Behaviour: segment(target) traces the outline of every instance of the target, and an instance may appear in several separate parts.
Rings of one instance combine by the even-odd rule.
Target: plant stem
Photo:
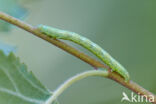
[[[24,30],[29,32],[38,37],[43,39],[56,46],[73,55],[85,62],[89,64],[94,67],[99,67],[108,68],[108,67],[102,64],[96,60],[83,53],[76,49],[70,46],[63,42],[56,39],[50,38],[47,36],[43,34],[34,27],[20,20],[9,15],[2,12],[0,12],[0,19],[1,19],[12,24],[17,25],[15,26],[19,27]]]
[[[108,77],[113,80],[121,84],[131,90],[137,94],[145,96],[144,97],[144,99],[146,95],[148,97],[146,99],[150,100],[152,95],[154,98],[154,102],[152,102],[150,103],[156,104],[156,95],[155,95],[142,87],[136,83],[132,81],[129,81],[127,84],[123,79],[122,81],[122,77],[117,75],[114,71],[113,73],[109,74],[109,76]]]
[[[35,35],[36,36],[41,38],[58,47],[69,53],[74,56],[75,56],[85,62],[89,64],[95,68],[105,68],[110,69],[109,67],[96,60],[89,56],[70,46],[56,39],[53,39],[41,33],[35,28],[28,24],[4,13],[2,12],[0,12],[0,19],[4,20],[5,21],[15,25],[21,28],[22,29],[27,31]],[[133,91],[137,93],[137,94],[139,93],[140,95],[144,95],[148,96],[148,100],[149,99],[150,95],[155,97],[153,104],[156,104],[156,96],[150,92],[146,90],[134,82],[133,81],[129,81],[128,83],[124,81],[124,79],[117,73],[113,72],[109,72],[108,78],[109,78],[128,88]]]
[[[66,81],[59,87],[54,91],[52,96],[44,103],[47,104],[52,104],[53,101],[56,100],[57,97],[65,90],[74,83],[80,80],[90,76],[98,76],[107,77],[108,75],[108,71],[104,70],[94,70],[90,71],[86,71],[82,73],[76,75],[70,78]]]

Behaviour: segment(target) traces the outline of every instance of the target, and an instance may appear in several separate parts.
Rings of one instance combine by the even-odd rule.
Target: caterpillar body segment
[[[91,52],[95,55],[107,65],[114,71],[118,73],[123,77],[124,77],[125,81],[129,81],[130,77],[129,78],[129,74],[125,68],[118,62],[107,52],[98,45],[93,42],[85,37],[82,36],[76,33],[63,30],[58,29],[43,25],[39,25],[37,28],[43,33],[46,35],[50,36],[52,38],[59,39],[68,40],[80,45],[85,48]]]

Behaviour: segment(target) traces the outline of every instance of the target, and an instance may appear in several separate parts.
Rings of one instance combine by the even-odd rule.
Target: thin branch
[[[76,75],[70,78],[66,81],[59,87],[54,91],[52,96],[44,103],[47,104],[52,104],[52,102],[56,100],[61,93],[63,92],[69,87],[76,82],[87,77],[92,76],[96,76],[107,77],[108,75],[108,71],[104,70],[93,70],[91,71],[86,71],[82,73]]]
[[[2,12],[0,12],[0,19],[1,19],[12,24],[16,25],[16,26],[29,32],[38,37],[42,38],[42,39],[47,41],[52,44],[58,47],[71,54],[75,56],[84,61],[92,66],[97,67],[101,67],[108,68],[108,67],[100,63],[92,58],[87,56],[87,55],[72,47],[63,42],[56,39],[49,38],[49,37],[41,33],[34,27],[26,23],[11,16],[9,16],[9,15]]]
[[[122,77],[116,74],[116,72],[114,72],[110,74],[109,75],[108,77],[113,80],[121,84],[131,90],[137,94],[142,95],[146,95],[144,97],[149,100],[150,100],[152,95],[154,98],[154,102],[151,103],[156,104],[156,95],[155,95],[142,87],[136,83],[132,81],[130,81],[127,83],[124,81]]]
[[[5,21],[15,25],[21,28],[22,29],[27,31],[35,35],[36,36],[41,38],[58,47],[78,58],[94,67],[95,68],[100,68],[98,67],[110,69],[109,67],[103,64],[87,55],[72,47],[68,45],[63,42],[56,39],[49,38],[49,37],[39,32],[37,29],[26,23],[17,19],[2,12],[0,12],[0,19],[4,20]],[[129,81],[128,83],[124,81],[124,79],[117,73],[113,72],[109,72],[108,78],[109,78],[128,88],[133,91],[137,93],[138,94],[142,95],[146,95],[148,98],[149,100],[150,98],[150,96],[154,96],[155,99],[154,100],[153,104],[156,104],[156,96],[150,92],[146,90],[134,82],[133,81]]]

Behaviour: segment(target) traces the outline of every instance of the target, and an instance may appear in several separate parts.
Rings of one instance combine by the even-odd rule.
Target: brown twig
[[[103,64],[89,56],[70,46],[63,42],[56,39],[49,38],[49,37],[41,33],[35,28],[28,24],[27,24],[24,22],[17,19],[2,12],[0,12],[0,19],[1,19],[5,21],[15,25],[35,35],[36,36],[41,38],[56,46],[73,55],[74,56],[75,56],[85,62],[96,68],[99,68],[100,67],[109,69],[109,67]],[[144,95],[147,96],[148,100],[149,100],[151,96],[154,96],[154,100],[153,104],[156,104],[156,96],[150,92],[145,89],[134,82],[133,81],[125,82],[123,78],[117,73],[113,72],[109,72],[109,77],[107,78],[109,78],[128,88],[134,92],[140,95]]]

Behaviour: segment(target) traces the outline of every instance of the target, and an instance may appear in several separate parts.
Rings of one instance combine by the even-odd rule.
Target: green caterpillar
[[[124,77],[125,81],[129,81],[129,74],[125,68],[118,62],[113,58],[104,50],[99,46],[90,40],[84,37],[79,35],[76,33],[63,30],[58,29],[43,25],[40,25],[36,28],[39,29],[43,34],[44,32],[44,34],[56,39],[60,39],[69,40],[80,45],[85,48],[89,50],[90,51],[100,59],[114,71],[118,73],[123,77]]]

